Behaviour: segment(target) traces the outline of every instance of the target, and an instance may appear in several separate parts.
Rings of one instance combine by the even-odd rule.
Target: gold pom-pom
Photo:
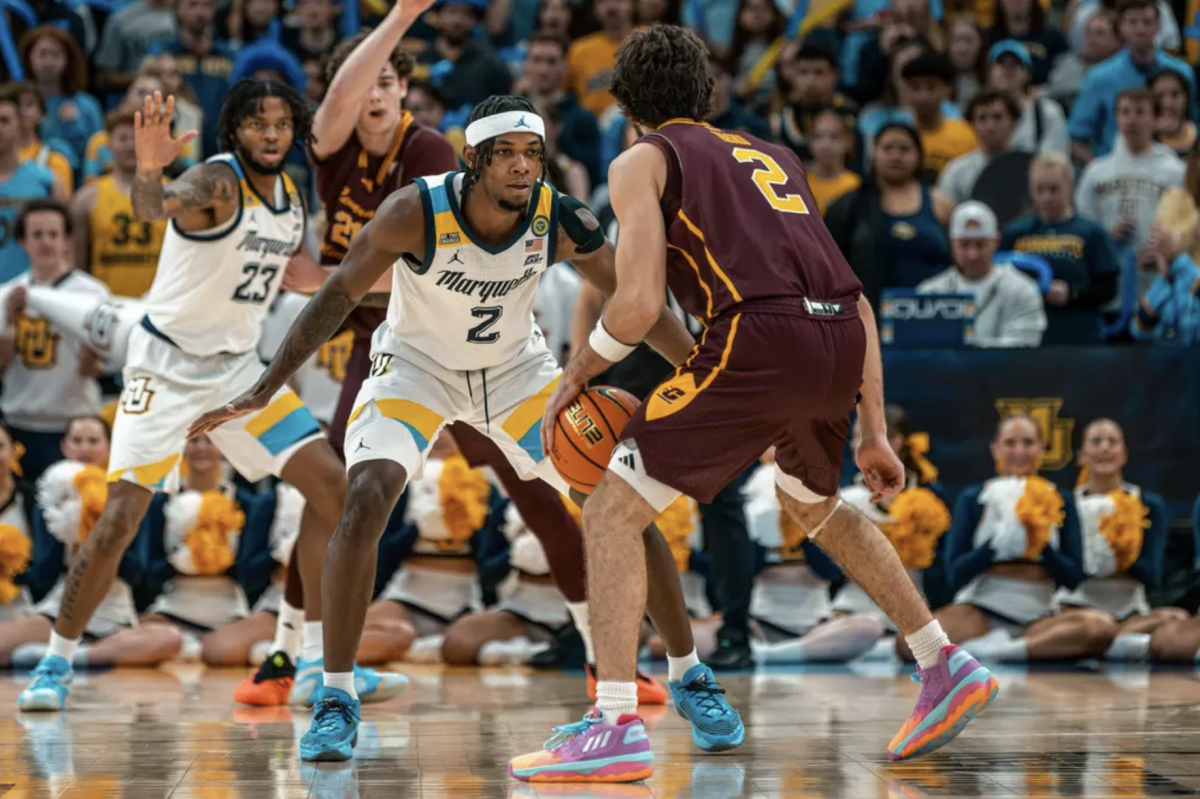
[[[951,523],[950,511],[942,500],[931,490],[919,487],[901,492],[892,502],[888,511],[893,520],[887,527],[887,534],[906,568],[922,570],[929,568],[934,561],[937,542],[949,528]]]
[[[560,499],[570,515],[574,519],[577,524],[582,525],[582,512],[580,507],[576,505],[574,501],[567,497],[560,494]]]
[[[221,575],[233,565],[235,559],[230,540],[231,536],[240,532],[245,525],[245,516],[234,501],[220,491],[206,491],[202,495],[197,525],[185,533],[184,541],[191,553],[193,565],[197,575]]]
[[[81,545],[87,539],[97,523],[104,508],[107,496],[107,476],[104,470],[94,465],[89,465],[80,470],[73,479],[73,485],[81,501],[79,528],[79,541]]]
[[[694,530],[691,500],[685,496],[680,496],[659,515],[655,523],[669,545],[679,572],[684,574],[689,570],[690,550],[690,537]]]
[[[1117,572],[1126,572],[1140,556],[1145,530],[1150,527],[1149,511],[1137,496],[1117,489],[1107,495],[1114,501],[1114,511],[1102,517],[1100,521],[1100,531],[1110,544],[1115,557]]]
[[[439,495],[445,524],[449,534],[449,539],[433,542],[436,547],[450,551],[457,550],[481,528],[486,520],[490,486],[481,470],[470,467],[461,455],[454,455],[444,459],[438,482]]]
[[[29,566],[32,554],[32,541],[14,526],[0,523],[0,604],[9,604],[20,595],[20,589],[11,579],[21,573]]]
[[[905,438],[905,445],[912,459],[918,467],[920,483],[925,484],[936,482],[939,474],[938,470],[926,457],[930,450],[930,439],[928,433],[915,433]]]
[[[1064,503],[1061,495],[1049,480],[1036,475],[1026,478],[1023,494],[1016,504],[1015,511],[1017,518],[1027,530],[1027,547],[1023,556],[1028,560],[1036,560],[1049,543],[1052,528],[1061,526],[1065,518]]]

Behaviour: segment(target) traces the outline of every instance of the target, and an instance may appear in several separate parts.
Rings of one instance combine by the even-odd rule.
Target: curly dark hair
[[[474,106],[468,118],[468,125],[480,119],[499,114],[520,111],[537,114],[537,110],[532,102],[526,97],[509,95],[494,95]],[[481,141],[474,149],[474,157],[465,174],[462,187],[462,195],[465,200],[469,190],[481,177],[484,168],[492,163],[495,138]],[[541,152],[542,172],[542,180],[546,177],[546,154],[544,146]]]
[[[237,132],[245,118],[258,112],[263,100],[274,97],[283,101],[291,109],[294,144],[306,149],[313,143],[313,112],[307,100],[289,85],[277,80],[268,78],[246,78],[234,85],[227,95],[218,120],[218,144],[222,151],[235,152],[238,146]]]
[[[324,63],[324,74],[326,83],[331,84],[335,75],[350,55],[369,35],[372,31],[366,29],[353,37],[339,42],[329,54]],[[389,60],[398,77],[402,79],[410,76],[414,70],[415,61],[412,55],[404,49],[402,45],[398,45],[390,55]]]
[[[656,127],[671,119],[704,120],[711,112],[714,81],[708,70],[708,49],[702,40],[689,30],[675,25],[658,24],[632,34],[618,48],[611,90],[625,116],[637,124]]]

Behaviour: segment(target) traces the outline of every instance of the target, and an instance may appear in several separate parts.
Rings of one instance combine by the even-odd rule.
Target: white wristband
[[[636,345],[627,345],[614,338],[604,327],[601,319],[590,334],[588,342],[590,347],[603,358],[611,362],[619,362],[628,356],[636,349]]]

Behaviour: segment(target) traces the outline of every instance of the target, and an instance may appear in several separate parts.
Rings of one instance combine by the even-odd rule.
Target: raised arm
[[[335,74],[314,118],[314,134],[313,153],[318,160],[323,160],[342,148],[353,132],[359,116],[359,107],[408,29],[424,11],[432,5],[431,0],[400,0],[388,13],[384,19],[348,57]]]
[[[197,165],[189,169],[177,179],[165,185],[162,180],[164,169],[176,160],[187,144],[200,134],[195,130],[176,137],[171,134],[171,124],[175,103],[174,96],[168,96],[164,102],[160,91],[145,99],[143,110],[135,113],[135,140],[138,166],[131,190],[131,200],[135,212],[143,221],[156,221],[174,217],[183,213],[213,209],[220,205],[228,205],[237,201],[239,189],[236,175],[229,166],[217,163]]]
[[[396,192],[386,199],[375,216],[354,239],[344,260],[300,314],[266,370],[253,388],[224,407],[207,413],[190,427],[189,438],[211,430],[227,421],[262,409],[295,372],[305,363],[336,333],[352,310],[371,289],[381,275],[406,253],[424,253],[424,216],[418,187],[414,185]]]

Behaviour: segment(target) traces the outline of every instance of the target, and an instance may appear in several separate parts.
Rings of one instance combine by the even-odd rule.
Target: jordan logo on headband
[[[527,128],[531,127],[526,123],[524,115],[519,120],[514,127],[519,128]]]
[[[473,147],[488,139],[508,133],[527,131],[544,138],[545,134],[545,123],[539,115],[521,111],[497,113],[470,123],[465,130],[466,144]]]

